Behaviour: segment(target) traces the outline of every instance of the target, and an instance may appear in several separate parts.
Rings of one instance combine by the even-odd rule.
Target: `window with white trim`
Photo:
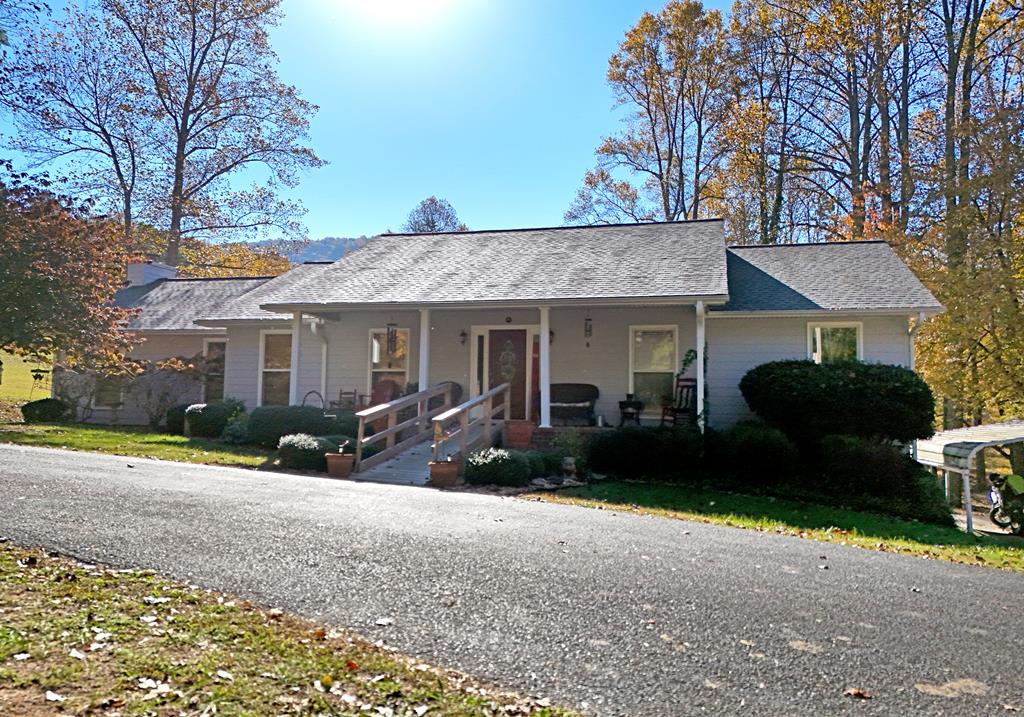
[[[629,389],[635,400],[643,402],[645,413],[653,412],[666,402],[671,403],[673,399],[675,374],[678,366],[677,327],[673,325],[662,326],[630,326],[630,366]]]
[[[369,354],[369,390],[372,398],[387,389],[376,387],[386,381],[394,382],[395,386],[391,391],[400,394],[406,390],[408,379],[409,357],[409,328],[395,328],[393,344],[388,346],[388,333],[386,329],[375,329],[370,331]]]
[[[862,356],[862,337],[863,327],[861,322],[813,322],[808,324],[808,357],[817,364],[856,361],[860,360]]]
[[[209,403],[221,402],[224,398],[224,384],[226,345],[226,340],[208,340],[204,344],[204,362],[205,366],[204,377],[204,402]]]
[[[289,405],[290,389],[292,332],[266,332],[262,334],[260,386],[260,405]]]

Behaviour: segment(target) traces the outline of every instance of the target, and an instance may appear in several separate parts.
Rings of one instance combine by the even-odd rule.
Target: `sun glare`
[[[423,25],[435,20],[449,9],[453,0],[340,0],[341,5],[346,14],[355,19],[378,25],[398,26]]]

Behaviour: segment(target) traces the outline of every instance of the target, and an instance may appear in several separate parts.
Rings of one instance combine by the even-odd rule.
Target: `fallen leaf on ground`
[[[865,700],[872,699],[872,695],[865,690],[855,687],[849,687],[844,692],[844,696]]]
[[[940,685],[928,683],[918,683],[914,685],[915,689],[929,695],[953,698],[963,695],[981,696],[988,693],[989,687],[982,682],[969,678],[948,681]]]
[[[14,660],[19,661],[23,661],[27,660],[32,656],[28,653],[18,653],[13,656]]]
[[[351,672],[356,671],[359,669],[358,663],[350,659],[346,661],[346,669]]]
[[[80,651],[74,648],[69,651],[69,656],[75,659],[80,660],[86,660],[86,655]]]
[[[45,694],[46,701],[51,702],[64,702],[66,698],[59,694],[55,692],[47,690]]]
[[[216,675],[220,678],[229,681],[234,681],[233,674],[225,670],[217,670]]]
[[[818,654],[822,652],[822,648],[818,645],[800,640],[793,640],[787,644],[793,649],[806,652],[813,654]]]
[[[375,624],[378,626],[389,626],[394,624],[394,619],[389,617],[381,618],[376,620]]]

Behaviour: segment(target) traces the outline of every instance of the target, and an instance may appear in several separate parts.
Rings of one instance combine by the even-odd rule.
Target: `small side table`
[[[641,414],[644,407],[644,402],[635,400],[618,401],[620,413],[620,418],[619,427],[622,427],[628,420],[639,426]]]

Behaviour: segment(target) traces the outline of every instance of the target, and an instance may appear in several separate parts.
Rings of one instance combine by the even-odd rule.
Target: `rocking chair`
[[[695,379],[676,377],[673,403],[662,406],[661,426],[670,425],[674,426],[683,425],[694,425],[696,421],[696,397],[697,383]]]

